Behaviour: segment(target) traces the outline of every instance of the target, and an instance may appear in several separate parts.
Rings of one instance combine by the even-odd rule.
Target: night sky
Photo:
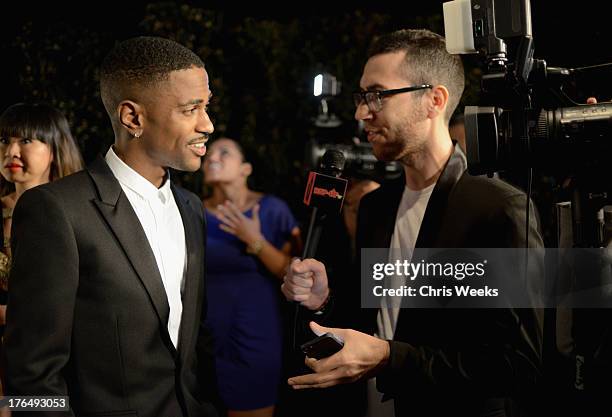
[[[532,21],[535,43],[535,57],[545,59],[549,66],[579,67],[612,61],[612,27],[609,23],[608,14],[603,11],[602,3],[591,0],[581,1],[569,6],[561,6],[559,2],[537,0],[532,2]],[[118,2],[114,1],[83,2],[71,5],[60,2],[47,2],[40,4],[18,0],[11,5],[11,11],[3,11],[0,32],[0,43],[4,51],[25,22],[31,21],[34,28],[42,28],[52,25],[56,27],[83,27],[120,39],[124,39],[138,34],[137,27],[143,16],[147,2],[141,1]],[[277,7],[261,2],[238,6],[238,2],[220,2],[201,1],[189,3],[194,6],[223,11],[227,21],[247,16],[280,20],[309,15],[334,15],[344,11],[360,8],[369,11],[391,14],[400,27],[403,16],[424,15],[441,13],[443,1],[399,2],[395,1],[369,2],[350,2],[350,6],[336,2],[292,2],[291,6]],[[12,57],[4,52],[1,72],[3,96],[1,100],[3,107],[19,99],[19,92],[13,88],[17,82],[17,74],[11,66]],[[600,88],[602,94],[612,96],[612,83],[608,82],[612,71],[608,71],[608,77],[586,77],[586,82],[605,80],[603,85],[584,88],[595,89]]]

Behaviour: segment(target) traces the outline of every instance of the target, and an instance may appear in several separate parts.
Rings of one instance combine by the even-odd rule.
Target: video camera
[[[563,88],[571,77],[595,67],[571,69],[548,67],[544,60],[533,58],[534,47],[532,33],[530,4],[528,0],[455,0],[443,4],[447,50],[452,54],[479,53],[486,58],[486,68],[482,78],[483,102],[489,106],[465,106],[466,145],[469,170],[473,175],[488,174],[513,168],[563,168],[568,167],[609,172],[605,167],[612,152],[612,103],[577,104],[564,93]]]
[[[322,156],[330,149],[336,149],[342,152],[346,160],[344,171],[344,176],[365,179],[370,179],[380,182],[386,179],[391,179],[399,177],[402,171],[401,165],[397,162],[386,162],[378,161],[373,154],[371,143],[361,140],[363,128],[359,124],[358,131],[349,139],[351,133],[341,129],[342,122],[330,109],[328,101],[341,93],[341,83],[337,81],[335,76],[328,73],[323,73],[315,76],[313,86],[313,96],[319,98],[320,102],[318,116],[314,119],[314,124],[317,128],[317,137],[310,140],[306,146],[306,165],[310,167],[317,167]]]

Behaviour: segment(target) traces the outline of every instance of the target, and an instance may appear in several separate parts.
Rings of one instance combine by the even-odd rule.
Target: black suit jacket
[[[6,341],[8,391],[10,395],[70,395],[71,412],[52,415],[169,417],[184,416],[213,416],[217,413],[205,396],[214,392],[214,384],[211,339],[203,324],[206,312],[204,270],[205,231],[202,204],[195,195],[172,185],[172,190],[184,224],[187,258],[183,296],[183,309],[178,348],[173,347],[167,328],[169,306],[155,258],[142,227],[126,196],[104,160],[99,157],[88,169],[58,181],[27,191],[19,200],[14,214],[12,236],[13,261],[9,296]]]
[[[401,309],[399,316],[388,364],[377,377],[377,388],[395,401],[396,416],[447,416],[510,415],[517,414],[515,398],[525,399],[529,391],[533,391],[540,369],[542,322],[541,312],[534,309]],[[469,176],[464,154],[456,147],[432,193],[417,238],[416,248],[489,248],[524,247],[526,238],[530,247],[543,247],[538,231],[535,211],[532,206],[529,233],[525,237],[525,194],[501,180]],[[398,180],[387,183],[363,198],[360,204],[357,233],[357,248],[389,248],[398,209],[406,181],[403,176]],[[360,309],[360,320],[354,325],[367,333],[375,332],[378,309]],[[348,309],[340,299],[334,309]],[[353,300],[359,300],[359,294],[353,294]]]

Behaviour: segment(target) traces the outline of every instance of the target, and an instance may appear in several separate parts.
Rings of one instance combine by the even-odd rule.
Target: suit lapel
[[[448,199],[454,186],[465,171],[467,167],[467,161],[459,146],[455,144],[455,148],[435,186],[429,201],[420,227],[418,236],[415,247],[418,248],[433,248],[441,233],[440,229],[444,215],[448,207]]]
[[[198,318],[197,310],[198,302],[198,296],[202,291],[201,286],[203,283],[203,270],[202,266],[204,243],[202,239],[203,231],[203,226],[194,212],[195,209],[190,202],[181,191],[172,185],[172,191],[182,219],[185,233],[185,244],[187,260],[184,276],[184,287],[182,295],[183,308],[179,341],[179,352],[191,352],[190,345],[194,339],[194,335],[198,329],[198,323],[193,324]]]
[[[87,169],[99,193],[99,199],[94,202],[122,248],[149,296],[160,321],[160,331],[170,348],[174,350],[167,328],[168,320],[170,311],[167,297],[157,265],[156,260],[141,224],[130,203],[112,172],[104,160],[100,157]]]
[[[385,189],[385,193],[378,206],[379,212],[375,215],[376,225],[373,229],[372,241],[369,247],[376,248],[389,248],[391,243],[391,238],[393,234],[395,226],[398,208],[402,197],[403,189],[405,185],[405,180],[403,172],[400,177],[391,181]]]
[[[365,248],[389,248],[394,230],[397,213],[405,183],[403,171],[400,177],[384,183],[379,189],[372,192],[372,198],[376,193],[376,204],[364,214],[360,213],[360,221],[358,237],[358,247],[361,250]],[[369,333],[377,332],[377,320],[378,308],[369,308],[367,309],[361,309],[361,321],[363,324],[363,330]],[[361,254],[359,254],[359,258],[361,263]],[[360,235],[365,232],[365,236]]]
[[[444,216],[448,208],[448,200],[454,186],[465,171],[467,167],[467,161],[459,146],[453,141],[455,148],[433,190],[428,203],[419,231],[415,247],[428,249],[435,248],[441,234],[449,231],[440,231]],[[404,308],[400,310],[397,323],[394,337],[398,340],[406,340],[413,326],[417,325],[422,322],[421,317],[425,320],[429,317],[435,317],[440,314],[440,310],[427,310],[419,309],[413,310]]]

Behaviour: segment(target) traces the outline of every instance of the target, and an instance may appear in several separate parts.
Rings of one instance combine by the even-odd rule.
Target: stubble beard
[[[410,124],[407,124],[398,129],[395,129],[392,133],[394,146],[383,156],[387,157],[384,161],[397,161],[405,165],[413,167],[421,160],[426,148],[426,142],[419,133],[414,131],[414,128],[409,128]]]
[[[410,167],[414,167],[418,166],[426,151],[427,143],[423,132],[419,129],[421,121],[426,117],[424,113],[420,111],[420,108],[416,107],[414,112],[410,118],[403,124],[396,129],[394,133],[396,138],[401,138],[400,143],[403,144],[402,150],[396,159],[402,164]]]

